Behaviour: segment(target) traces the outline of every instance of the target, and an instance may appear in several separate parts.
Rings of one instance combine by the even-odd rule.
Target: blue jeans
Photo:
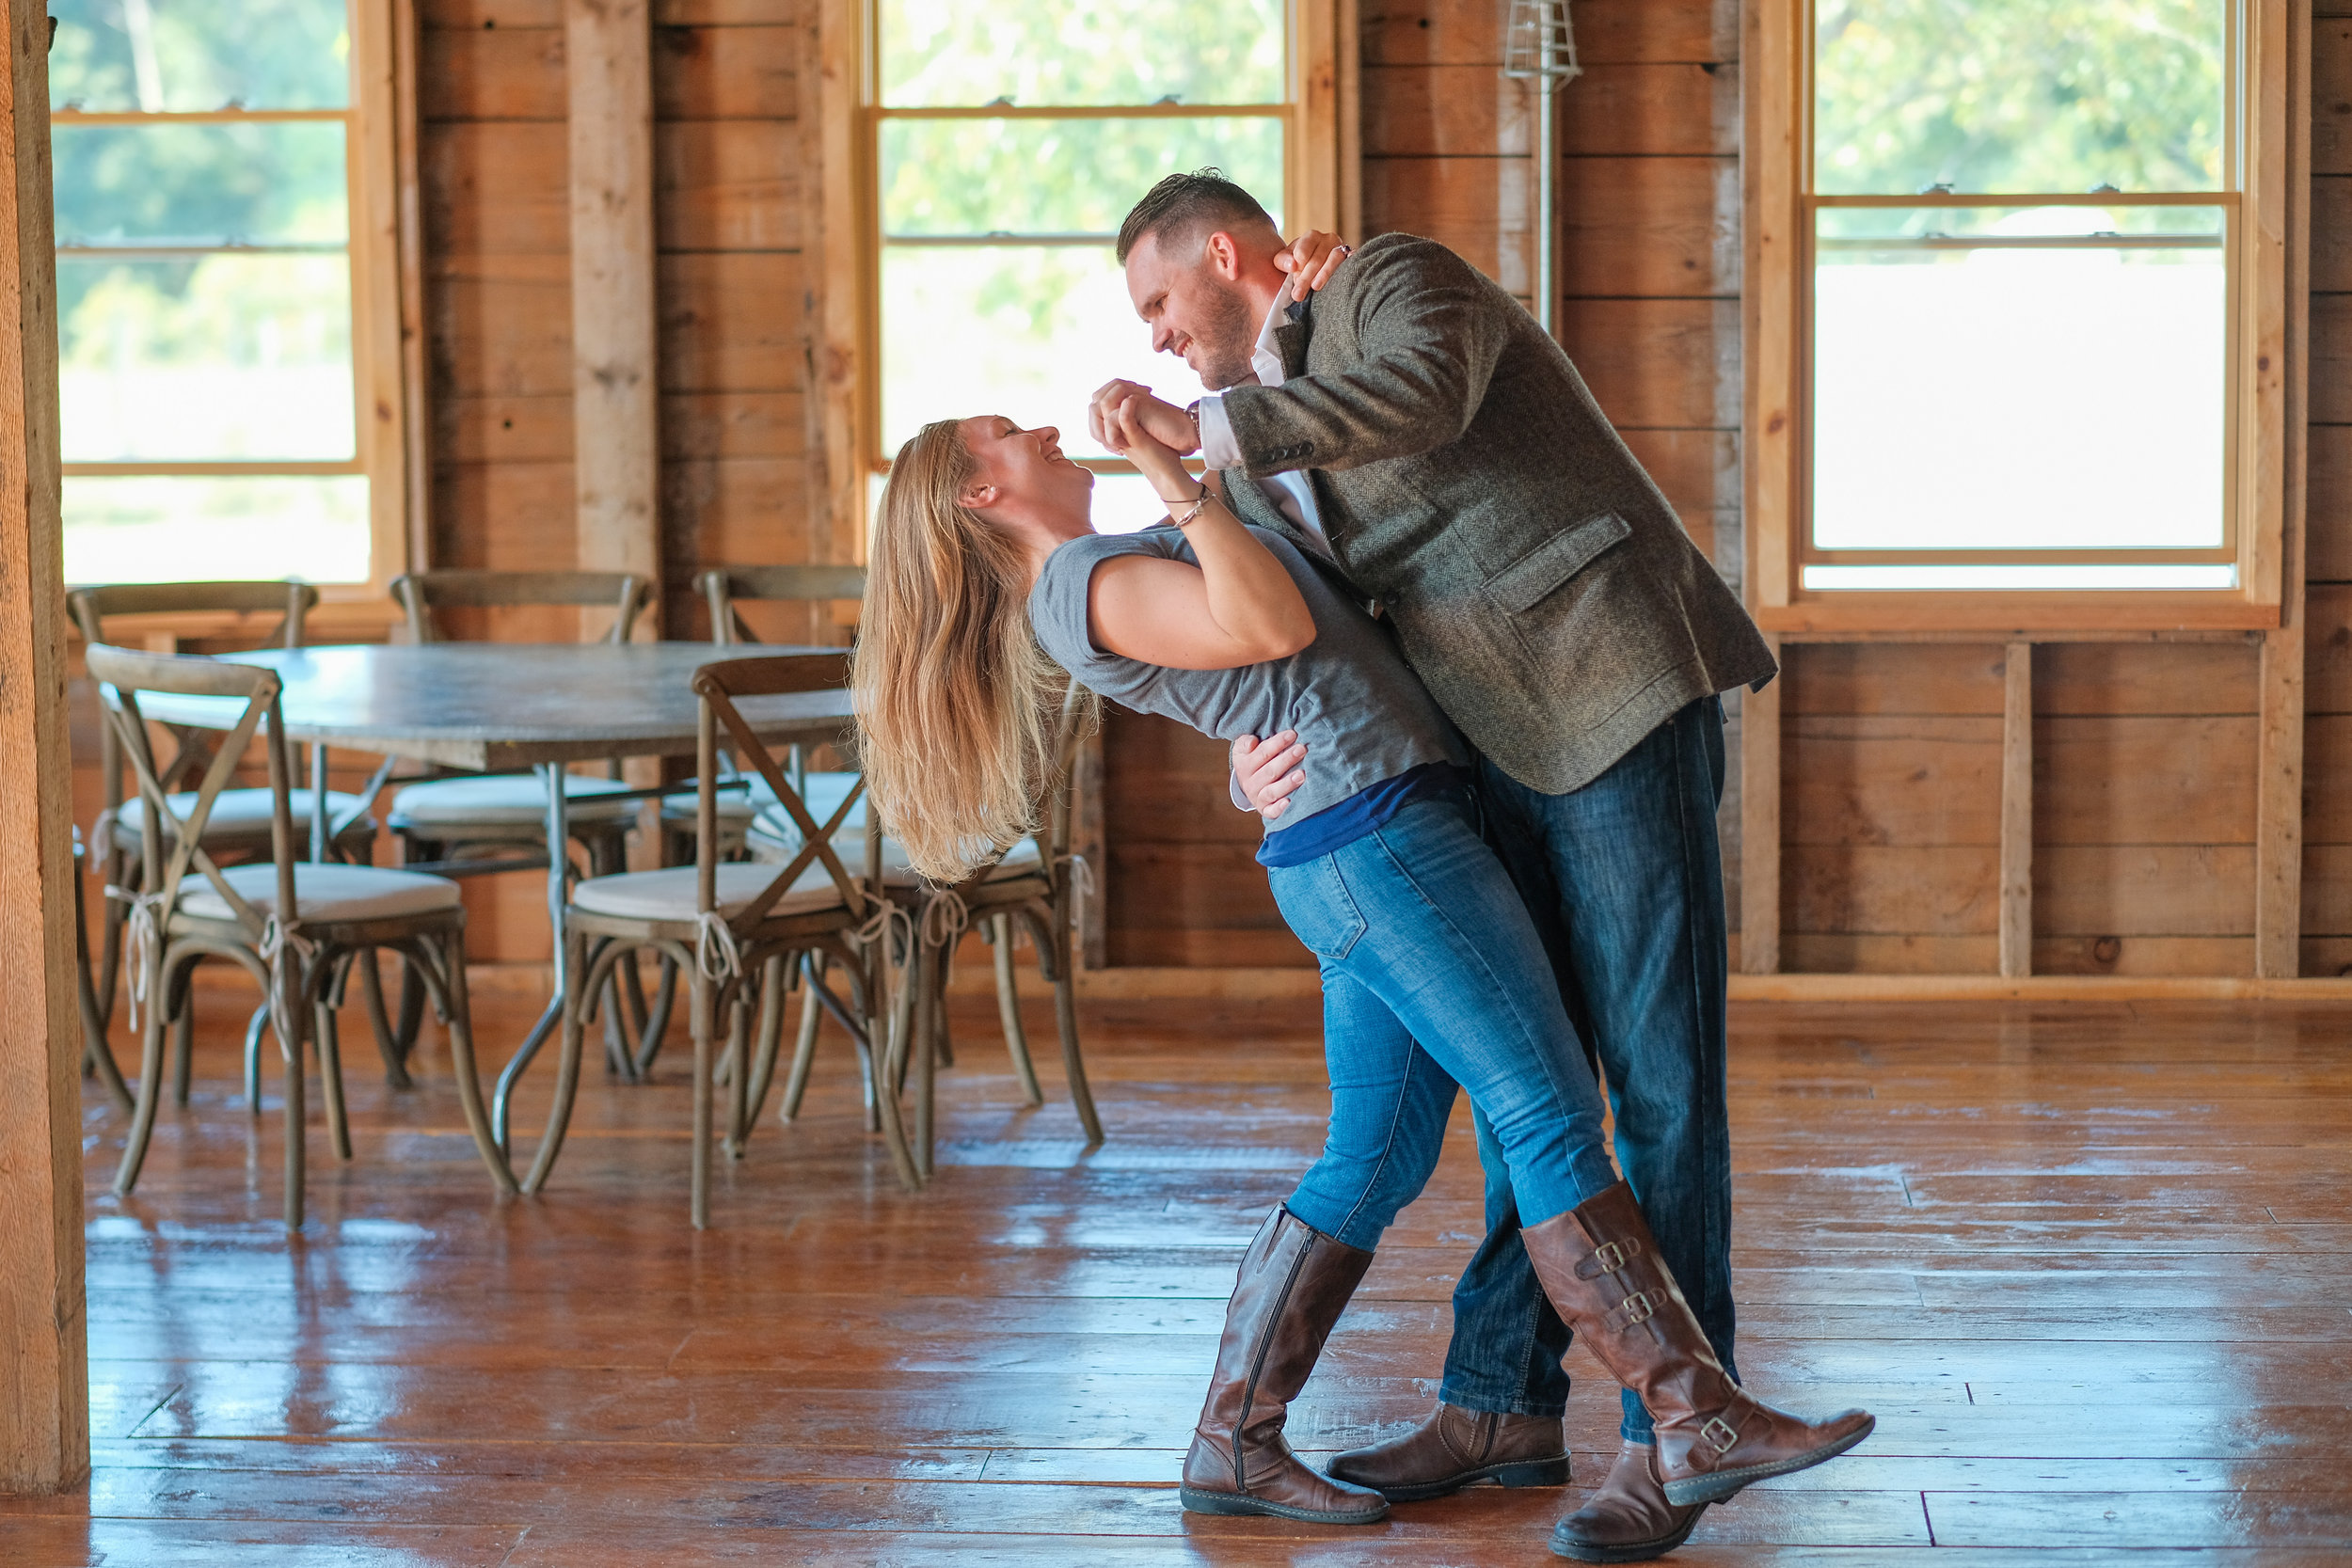
[[[1332,1109],[1326,1147],[1287,1203],[1295,1216],[1348,1245],[1371,1251],[1399,1211],[1419,1195],[1436,1166],[1458,1085],[1485,1118],[1516,1212],[1546,1219],[1593,1197],[1618,1180],[1606,1150],[1603,1101],[1549,973],[1549,959],[1518,894],[1461,800],[1425,800],[1406,806],[1379,830],[1304,864],[1268,869],[1282,915],[1321,963]]]
[[[1725,1079],[1726,934],[1716,817],[1724,773],[1722,705],[1711,697],[1684,707],[1589,785],[1561,796],[1533,791],[1482,760],[1479,784],[1487,829],[1542,937],[1569,1011],[1605,1074],[1614,1117],[1617,1159],[1671,1270],[1724,1367],[1737,1376],[1729,1255],[1730,1172]],[[1518,1198],[1491,1128],[1476,1127],[1486,1175],[1486,1235],[1454,1293],[1454,1325],[1439,1398],[1461,1408],[1550,1416],[1564,1410],[1569,1383],[1561,1364],[1570,1335],[1544,1296],[1518,1232],[1536,1220]],[[1648,1443],[1652,1422],[1635,1396],[1624,1392],[1622,1435]]]

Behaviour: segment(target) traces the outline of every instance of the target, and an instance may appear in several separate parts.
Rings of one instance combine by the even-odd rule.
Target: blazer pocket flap
[[[1616,514],[1604,514],[1561,531],[1489,578],[1486,590],[1502,608],[1514,613],[1524,612],[1590,563],[1596,557],[1630,535],[1631,526]]]

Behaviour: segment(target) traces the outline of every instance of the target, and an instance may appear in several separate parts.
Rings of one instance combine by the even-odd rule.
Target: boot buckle
[[[1607,1325],[1618,1331],[1645,1323],[1656,1315],[1657,1303],[1648,1293],[1637,1291],[1628,1296],[1603,1319]]]
[[[1636,1237],[1603,1243],[1575,1266],[1575,1275],[1581,1279],[1592,1279],[1601,1275],[1618,1273],[1641,1249],[1641,1243]]]
[[[1711,1417],[1702,1427],[1699,1435],[1719,1456],[1727,1454],[1739,1440],[1739,1432],[1718,1417]]]

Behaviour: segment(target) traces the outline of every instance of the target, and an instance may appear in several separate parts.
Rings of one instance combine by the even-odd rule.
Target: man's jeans
[[[1540,1222],[1600,1194],[1618,1180],[1606,1152],[1601,1095],[1550,977],[1548,957],[1507,877],[1462,801],[1432,799],[1406,806],[1383,827],[1318,859],[1268,873],[1282,915],[1321,963],[1332,1109],[1326,1147],[1287,1204],[1300,1220],[1348,1245],[1370,1251],[1400,1210],[1419,1195],[1436,1165],[1458,1085],[1469,1094],[1500,1154],[1488,1166],[1507,1204]]]
[[[1617,1158],[1673,1274],[1725,1368],[1736,1373],[1729,1259],[1730,1185],[1725,1077],[1726,932],[1716,814],[1724,783],[1724,720],[1717,697],[1685,706],[1588,786],[1561,796],[1534,792],[1482,761],[1479,781],[1488,832],[1537,924],[1573,1021],[1605,1073],[1614,1120]],[[1488,1126],[1478,1119],[1488,1232],[1454,1293],[1454,1325],[1439,1397],[1463,1409],[1554,1416],[1563,1412],[1569,1381],[1560,1365],[1570,1335],[1544,1297],[1520,1237],[1521,1212]],[[1624,1392],[1622,1434],[1650,1442],[1651,1421],[1636,1397]]]

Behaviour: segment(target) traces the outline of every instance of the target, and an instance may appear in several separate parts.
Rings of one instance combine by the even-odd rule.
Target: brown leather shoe
[[[1304,1386],[1336,1321],[1368,1268],[1374,1254],[1341,1244],[1278,1207],[1261,1228],[1241,1264],[1206,1402],[1184,1468],[1180,1497],[1184,1509],[1205,1513],[1271,1515],[1303,1522],[1348,1525],[1375,1524],[1387,1514],[1387,1502],[1377,1493],[1320,1476],[1295,1456],[1282,1434],[1288,1403]]]
[[[1570,1475],[1561,1418],[1471,1411],[1440,1402],[1428,1418],[1407,1432],[1382,1442],[1336,1456],[1327,1466],[1331,1477],[1380,1492],[1391,1503],[1423,1500],[1447,1496],[1466,1486],[1490,1481],[1510,1488],[1565,1485]]]
[[[1686,1541],[1708,1504],[1700,1503],[1678,1507],[1668,1501],[1657,1472],[1655,1446],[1626,1441],[1603,1484],[1574,1513],[1558,1523],[1549,1541],[1554,1554],[1583,1562],[1618,1563],[1648,1560],[1664,1555]]]
[[[1765,1405],[1742,1390],[1721,1365],[1659,1253],[1629,1186],[1621,1180],[1586,1203],[1522,1231],[1534,1268],[1552,1304],[1603,1364],[1642,1401],[1656,1428],[1658,1473],[1667,1500],[1678,1507],[1723,1500],[1757,1480],[1808,1468],[1847,1450],[1868,1435],[1876,1423],[1869,1414],[1851,1409],[1818,1424]]]

